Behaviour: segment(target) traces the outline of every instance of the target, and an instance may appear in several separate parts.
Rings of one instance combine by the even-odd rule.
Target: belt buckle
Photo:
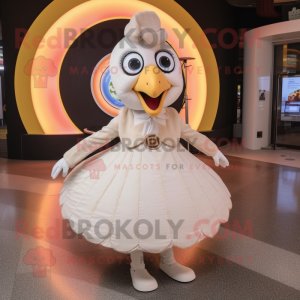
[[[159,136],[155,134],[147,134],[144,138],[145,144],[147,148],[151,150],[155,150],[159,149],[162,143],[162,142]]]

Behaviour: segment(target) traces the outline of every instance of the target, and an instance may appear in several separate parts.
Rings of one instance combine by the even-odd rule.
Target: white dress
[[[228,221],[231,206],[230,193],[220,177],[210,168],[180,145],[176,149],[166,145],[156,150],[149,150],[142,144],[133,149],[129,149],[119,144],[80,163],[68,176],[61,192],[60,201],[63,217],[70,220],[70,224],[76,233],[82,233],[88,241],[126,253],[138,250],[154,253],[159,253],[173,246],[187,248],[192,246],[206,237],[211,237],[216,234],[221,223]]]

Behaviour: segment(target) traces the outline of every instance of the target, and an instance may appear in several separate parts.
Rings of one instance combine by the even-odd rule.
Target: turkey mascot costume
[[[108,247],[122,253],[130,253],[131,261],[130,272],[134,288],[143,292],[155,290],[158,286],[157,281],[147,272],[143,259],[143,252],[161,253],[160,269],[173,279],[183,283],[195,280],[195,274],[193,270],[176,262],[173,253],[173,246],[187,248],[207,237],[213,237],[219,228],[220,224],[226,222],[232,205],[228,189],[217,174],[185,149],[178,141],[182,138],[207,155],[212,157],[216,165],[225,167],[229,165],[228,161],[213,142],[187,125],[174,108],[169,107],[182,93],[184,85],[181,65],[177,54],[167,42],[167,33],[161,26],[159,17],[153,11],[144,11],[135,14],[125,28],[125,36],[113,49],[110,61],[111,79],[117,95],[126,106],[119,110],[119,115],[111,120],[109,124],[66,152],[63,158],[56,163],[52,171],[52,178],[56,178],[62,170],[65,178],[69,169],[78,164],[65,180],[60,197],[63,217],[69,220],[73,230],[78,234],[83,234],[88,241]],[[116,137],[120,137],[121,143],[84,161],[85,157],[94,151],[96,147],[101,147]],[[97,174],[91,176],[87,163],[105,167]]]

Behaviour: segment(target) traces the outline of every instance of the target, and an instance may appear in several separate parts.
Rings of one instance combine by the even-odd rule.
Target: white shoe
[[[194,271],[190,268],[183,266],[176,262],[172,264],[166,264],[162,262],[160,262],[160,269],[164,272],[170,277],[180,282],[189,282],[195,279],[196,277]]]
[[[135,269],[131,268],[130,271],[131,276],[133,285],[136,290],[143,292],[149,292],[154,290],[158,288],[158,286],[157,282],[154,277],[151,276],[145,268],[140,268],[133,270]]]

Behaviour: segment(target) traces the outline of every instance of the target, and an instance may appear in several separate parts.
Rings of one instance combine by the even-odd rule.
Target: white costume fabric
[[[179,143],[174,147],[163,144],[158,150],[148,150],[143,143],[133,148],[128,148],[121,143],[80,163],[67,177],[61,193],[60,201],[63,217],[69,219],[74,231],[83,234],[90,242],[101,244],[121,252],[131,252],[135,250],[141,250],[154,253],[159,253],[173,246],[187,248],[207,237],[212,237],[218,230],[220,223],[227,222],[231,206],[230,193],[218,175],[210,168],[190,153]],[[108,136],[115,138],[124,123],[132,125],[134,117],[131,110],[124,108],[118,117],[100,131],[87,138],[85,144],[85,148],[76,146],[69,150],[64,156],[69,166],[73,167],[79,161],[90,153],[91,148],[95,151],[95,143],[100,146]],[[166,108],[166,125],[159,124],[159,133],[164,131],[172,133],[178,124],[182,125],[183,139],[187,136],[203,138],[201,145],[208,139],[185,124],[173,108]],[[105,165],[105,170],[99,171],[98,176],[93,176],[93,172],[87,165]],[[144,123],[132,127],[131,133],[139,129],[141,135]],[[125,225],[126,232],[116,230]],[[90,227],[86,228],[81,222],[88,222]],[[99,220],[105,220],[99,228]],[[94,143],[94,147],[90,147],[90,143]],[[121,134],[121,140],[125,139]],[[94,172],[98,172],[96,166]]]
[[[164,108],[160,114],[156,117],[150,117],[147,113],[143,111],[133,110],[134,121],[134,125],[138,125],[139,124],[144,123],[144,127],[143,129],[142,136],[152,133],[158,134],[159,133],[159,129],[158,124],[166,125],[166,119],[169,117],[165,116],[166,109]]]
[[[112,248],[120,252],[128,253],[138,250],[155,253],[161,253],[175,246],[187,248],[207,237],[213,237],[217,232],[221,223],[227,222],[231,206],[230,193],[220,178],[214,171],[185,149],[179,142],[180,137],[188,141],[198,149],[207,155],[219,158],[223,155],[216,156],[219,148],[207,138],[194,130],[182,120],[175,109],[168,107],[181,95],[183,88],[183,81],[181,65],[176,53],[166,42],[167,34],[160,26],[160,20],[154,12],[147,11],[136,14],[125,28],[125,38],[113,49],[109,66],[117,68],[118,72],[111,73],[112,82],[118,96],[125,105],[114,119],[106,126],[66,152],[62,164],[66,162],[71,169],[78,164],[66,179],[60,197],[63,218],[70,220],[71,226],[76,233],[82,233],[90,242]],[[159,149],[151,150],[145,147],[144,136],[151,133],[158,135],[162,143]],[[121,143],[84,161],[85,157],[119,136]],[[157,33],[158,38],[154,44],[150,32]],[[54,166],[54,174],[60,173],[60,166]],[[144,47],[141,41],[152,44],[150,48]],[[165,265],[165,272],[171,275],[171,271]],[[154,103],[159,103],[157,108],[152,108]]]
[[[159,285],[146,269],[143,260],[143,252],[161,253],[160,269],[173,279],[182,282],[188,282],[196,279],[193,270],[177,263],[174,258],[172,247],[189,248],[206,237],[213,237],[217,232],[221,223],[227,222],[231,206],[230,193],[219,176],[210,168],[184,148],[179,142],[181,137],[207,155],[213,157],[216,165],[228,166],[228,161],[213,142],[203,135],[194,130],[180,118],[177,111],[169,106],[177,100],[184,88],[181,64],[175,51],[167,42],[167,33],[161,26],[159,18],[152,10],[136,13],[125,28],[124,37],[113,49],[110,60],[110,67],[117,71],[111,72],[111,80],[118,97],[125,105],[107,126],[83,140],[65,153],[63,158],[53,168],[51,177],[55,178],[62,170],[65,177],[69,168],[75,167],[66,179],[60,197],[63,217],[69,220],[74,231],[85,236],[90,242],[112,248],[119,252],[130,253],[132,261],[130,271],[134,288],[143,292],[155,290]],[[107,144],[116,137],[120,137],[121,143],[82,162],[86,156]]]

